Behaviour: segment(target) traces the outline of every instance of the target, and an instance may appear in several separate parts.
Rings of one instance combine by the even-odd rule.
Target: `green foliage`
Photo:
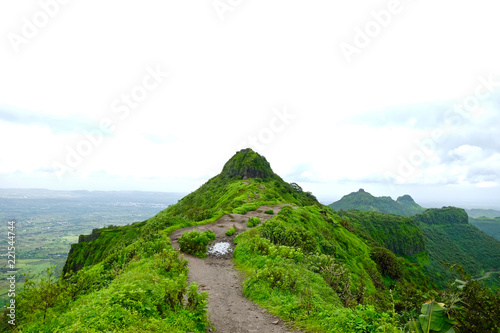
[[[248,219],[247,226],[248,227],[250,228],[255,226],[261,223],[261,221],[259,217],[251,217]]]
[[[493,270],[500,265],[500,243],[483,233],[473,226],[467,223],[467,217],[464,210],[452,207],[446,207],[442,209],[431,209],[412,217],[404,217],[373,212],[345,211],[340,211],[339,214],[342,218],[341,224],[363,238],[369,244],[374,248],[386,247],[397,255],[401,255],[411,263],[404,263],[408,269],[404,270],[406,277],[422,284],[426,278],[413,265],[419,265],[424,268],[423,272],[440,288],[445,288],[451,275],[444,263],[457,263],[463,265],[467,272],[478,275],[487,270]],[[393,278],[402,274],[393,269],[381,274]],[[488,278],[487,283],[496,289],[495,280]]]
[[[266,214],[273,215],[274,213],[274,211],[272,210],[267,210],[263,212]]]
[[[225,234],[227,235],[225,236],[231,236],[235,234],[236,230],[236,229],[233,225],[233,227],[228,229]]]
[[[215,240],[216,237],[213,231],[209,230],[202,232],[195,229],[189,232],[187,230],[178,240],[181,251],[190,254],[195,255],[202,258],[205,258],[207,254],[207,248],[208,244],[211,240]]]
[[[392,315],[384,311],[376,310],[374,306],[357,306],[361,300],[358,295],[366,294],[367,298],[373,297],[372,287],[366,288],[371,284],[367,273],[360,279],[353,271],[359,272],[360,268],[344,262],[330,255],[313,253],[307,254],[299,247],[274,244],[269,240],[259,235],[270,220],[258,228],[238,235],[235,239],[237,245],[234,252],[234,259],[240,268],[245,270],[249,277],[244,284],[244,294],[258,304],[284,319],[293,321],[298,325],[311,331],[328,332],[369,332],[379,330],[390,332],[397,332],[397,326]],[[316,207],[305,207],[294,209],[286,209],[281,216],[284,220],[292,221],[301,217],[318,227],[329,225]],[[341,228],[332,225],[329,227],[345,235]],[[368,258],[372,266],[376,265]],[[351,248],[352,254],[357,251]]]
[[[200,224],[214,222],[225,214],[235,213],[240,214],[255,210],[262,205],[275,205],[287,203],[295,205],[320,205],[314,197],[304,192],[298,192],[290,185],[273,172],[265,158],[250,150],[245,150],[237,153],[224,167],[222,173],[210,179],[197,190],[181,199],[177,204],[173,205],[146,221],[146,225],[161,225],[175,217],[181,217],[186,220]],[[259,175],[262,171],[266,176]]]
[[[451,225],[464,224],[468,224],[468,218],[467,214],[464,209],[452,207],[444,207],[440,209],[427,209],[422,213],[415,216],[415,219],[420,222],[431,225]]]
[[[402,274],[400,265],[395,255],[389,250],[385,248],[380,247],[372,248],[372,251],[370,255],[377,265],[381,274],[389,277],[393,279],[397,279],[401,277]]]
[[[157,232],[139,240],[120,250],[115,251],[102,261],[94,265],[85,267],[71,275],[63,278],[54,279],[50,270],[47,277],[28,278],[24,289],[16,298],[16,329],[21,332],[149,332],[155,331],[182,332],[205,332],[210,325],[207,314],[207,293],[198,293],[196,284],[187,285],[187,261],[179,257],[179,252],[171,248],[169,238],[163,233]],[[1,316],[4,325],[7,317]]]
[[[500,292],[493,293],[490,288],[483,286],[481,282],[473,279],[464,271],[463,267],[456,265],[451,265],[450,270],[457,273],[458,278],[451,285],[450,289],[442,293],[441,297],[445,303],[450,305],[448,315],[455,320],[460,328],[460,332],[500,332]]]
[[[269,164],[265,158],[252,150],[248,148],[239,151],[224,165],[221,176],[226,179],[238,179],[257,178],[261,180],[261,181],[272,177],[274,174]]]
[[[418,317],[418,321],[413,320],[410,324],[410,328],[415,332],[424,333],[436,332],[447,333],[453,333],[456,331],[452,328],[456,323],[448,317],[446,308],[443,303],[438,303],[434,301],[430,301],[422,305],[421,312],[420,316]]]
[[[77,271],[83,267],[93,265],[101,261],[118,248],[127,246],[137,240],[141,234],[141,225],[133,225],[135,226],[114,227],[110,227],[99,229],[94,229],[92,234],[88,236],[80,236],[80,240],[78,244],[72,244],[66,263],[63,269],[63,274]]]
[[[373,212],[347,211],[338,212],[345,221],[349,221],[353,226],[352,230],[368,241],[374,243],[374,245],[382,245],[398,255],[413,255],[425,250],[425,246],[424,235],[418,223],[413,218]]]
[[[482,232],[472,225],[459,223],[455,224],[448,223],[443,225],[435,224],[427,224],[421,223],[421,227],[424,233],[426,244],[426,250],[429,260],[421,263],[425,271],[436,283],[439,287],[444,288],[452,277],[444,263],[448,262],[462,265],[469,274],[478,275],[485,271],[495,270],[500,264],[500,243],[491,237]],[[490,279],[484,281],[490,284]]]
[[[291,246],[300,248],[307,252],[315,251],[317,247],[316,240],[313,234],[300,225],[296,226],[288,225],[280,219],[273,219],[265,223],[261,231],[263,237],[268,239],[274,244]]]
[[[473,225],[485,233],[491,236],[497,240],[500,241],[500,217],[485,217],[473,218],[469,217],[469,223]]]

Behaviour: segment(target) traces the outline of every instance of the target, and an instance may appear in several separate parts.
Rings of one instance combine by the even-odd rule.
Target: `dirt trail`
[[[254,332],[265,333],[269,332],[278,333],[290,332],[277,317],[268,313],[243,296],[242,289],[243,276],[234,267],[232,254],[219,258],[211,256],[205,259],[185,254],[185,258],[189,261],[189,282],[197,282],[202,291],[207,291],[209,295],[209,302],[208,311],[216,333],[233,333]],[[232,237],[226,237],[225,232],[234,225],[237,230],[237,234],[248,229],[246,223],[249,217],[258,216],[263,222],[275,215],[264,214],[265,210],[273,210],[275,214],[285,205],[278,206],[262,206],[257,210],[242,215],[238,214],[229,214],[222,217],[215,223],[176,230],[170,236],[174,248],[179,249],[178,238],[186,231],[194,229],[202,231],[210,229],[216,233],[216,238],[215,242],[226,241],[230,243],[233,250]]]
[[[486,273],[484,274],[486,275],[482,275],[484,276],[477,278],[475,278],[473,279],[478,281],[481,280],[488,278],[492,274],[499,274],[500,272],[500,271],[490,271]]]

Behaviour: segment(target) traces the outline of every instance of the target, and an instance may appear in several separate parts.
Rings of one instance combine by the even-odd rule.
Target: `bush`
[[[259,217],[250,217],[248,220],[247,224],[247,228],[248,226],[249,228],[257,225],[261,223],[261,221]]]
[[[236,230],[236,229],[233,225],[233,227],[227,230],[225,234],[227,235],[225,236],[231,236],[235,234]]]
[[[263,213],[267,214],[272,215],[274,214],[274,211],[272,210],[267,210]]]
[[[316,240],[313,234],[302,226],[298,225],[288,225],[280,221],[272,220],[266,222],[263,226],[262,233],[262,237],[269,239],[274,244],[301,248],[304,252],[314,252],[317,248]],[[285,206],[279,214],[281,214],[286,207]]]
[[[202,258],[206,257],[208,243],[216,238],[214,231],[209,230],[202,232],[197,231],[199,230],[193,230],[189,232],[187,230],[179,239],[179,244],[181,251],[190,254],[195,255]]]
[[[389,250],[385,248],[379,247],[375,247],[370,255],[373,261],[374,260],[378,267],[381,274],[390,278],[397,279],[401,277],[401,268],[394,253]]]

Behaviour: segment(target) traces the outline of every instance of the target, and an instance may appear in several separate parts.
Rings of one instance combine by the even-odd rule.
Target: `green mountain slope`
[[[336,212],[328,206],[321,205],[311,193],[305,192],[296,184],[286,182],[273,172],[266,159],[249,148],[236,153],[225,165],[221,173],[178,202],[145,221],[126,226],[95,229],[91,235],[82,235],[77,244],[73,244],[67,260],[62,278],[29,279],[16,299],[16,330],[20,332],[205,332],[210,326],[207,310],[207,292],[199,293],[197,283],[189,284],[187,262],[171,245],[169,235],[172,231],[189,226],[213,223],[226,214],[244,214],[265,205],[287,204],[266,221],[235,237],[234,262],[245,275],[244,295],[273,314],[308,331],[321,332],[397,332],[404,328],[409,318],[417,316],[423,301],[438,297],[433,287],[440,273],[425,275],[430,270],[425,266],[447,259],[448,251],[438,251],[439,239],[429,241],[433,229],[440,230],[445,247],[449,242],[453,251],[472,245],[449,230],[463,224],[461,213],[453,210],[427,211],[417,218],[366,212]],[[493,243],[482,252],[476,251],[473,255],[485,255],[496,249]],[[494,257],[479,261],[478,268],[496,262]],[[412,206],[412,198],[401,198],[398,204]],[[8,316],[1,316],[2,330],[6,329]],[[471,265],[468,257],[458,256],[450,259],[462,260]]]
[[[404,216],[409,216],[417,214],[425,210],[425,209],[420,206],[408,195],[401,196],[395,201],[391,198],[386,196],[380,197],[376,197],[367,192],[361,189],[357,192],[353,192],[344,196],[340,200],[328,205],[335,210],[349,210],[353,209],[361,211],[371,211],[389,214],[392,214]]]
[[[415,220],[419,221],[426,239],[426,249],[430,260],[429,264],[422,264],[429,274],[450,278],[448,271],[443,266],[444,263],[460,263],[470,275],[481,275],[485,272],[498,269],[500,266],[500,242],[485,233],[469,223],[467,213],[463,209],[451,207],[444,207],[441,209],[430,209],[421,214],[415,216]],[[496,287],[500,286],[500,283],[494,279],[487,280],[492,286]],[[445,279],[442,279],[440,285],[444,285]]]
[[[423,233],[417,222],[413,218],[374,212],[351,211],[343,211],[339,212],[343,219],[347,219],[353,224],[355,232],[361,235],[364,239],[377,246],[384,246],[396,254],[410,256],[425,250],[425,241]]]
[[[338,212],[345,221],[352,224],[353,231],[372,244],[386,247],[396,254],[403,256],[412,262],[418,263],[424,270],[427,276],[440,287],[445,287],[452,275],[445,263],[462,265],[467,272],[473,276],[480,275],[484,272],[497,269],[500,265],[500,243],[474,226],[468,223],[467,213],[463,209],[451,207],[444,207],[440,209],[429,209],[420,214],[408,217],[371,212],[367,212],[351,210]],[[498,281],[492,279],[487,281],[491,286],[495,287],[499,285]]]
[[[473,225],[487,234],[491,236],[497,240],[500,241],[500,217],[492,218],[485,217],[473,218],[469,217],[469,223]]]
[[[475,226],[482,231],[500,241],[500,211],[491,209],[465,209],[469,217],[469,223]]]

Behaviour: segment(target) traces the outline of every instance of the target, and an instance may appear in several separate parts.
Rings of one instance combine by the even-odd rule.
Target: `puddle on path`
[[[232,253],[233,250],[230,243],[228,242],[217,242],[209,247],[207,253],[209,255],[217,257],[224,257]]]

